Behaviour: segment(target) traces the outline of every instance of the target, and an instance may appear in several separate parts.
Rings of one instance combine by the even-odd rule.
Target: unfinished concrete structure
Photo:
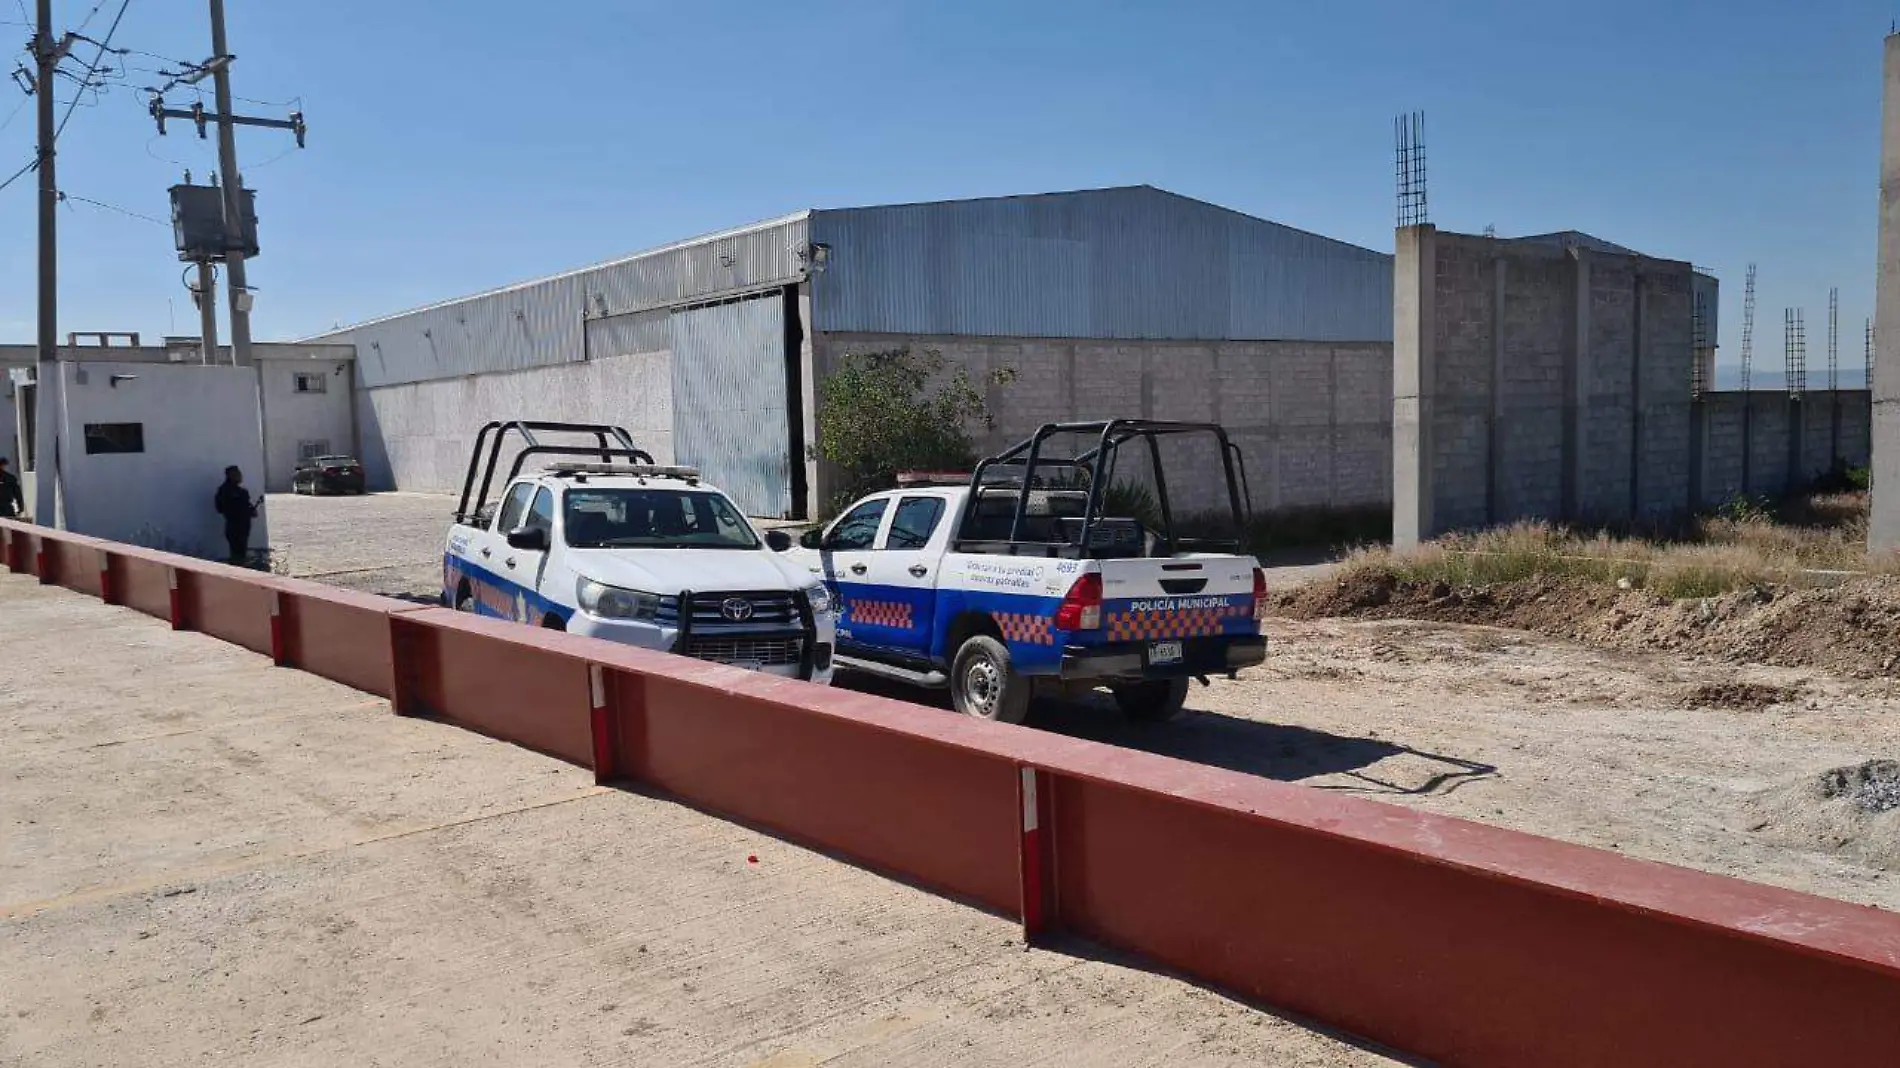
[[[1398,230],[1394,301],[1394,539],[1405,547],[1449,531],[1533,518],[1595,522],[1663,519],[1739,494],[1772,495],[1786,492],[1841,461],[1859,462],[1866,456],[1866,393],[1695,393],[1697,307],[1712,315],[1714,282],[1686,262],[1654,258],[1594,240],[1496,239],[1415,226]]]
[[[1880,551],[1900,550],[1900,361],[1894,357],[1894,338],[1900,337],[1900,34],[1890,34],[1884,41],[1883,98],[1875,339],[1877,351],[1872,368],[1872,469],[1873,487],[1869,533],[1870,549]]]

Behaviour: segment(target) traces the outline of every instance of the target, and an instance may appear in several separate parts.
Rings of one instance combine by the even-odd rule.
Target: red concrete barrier
[[[397,710],[405,714],[430,715],[579,764],[593,767],[593,737],[588,662],[583,652],[556,640],[568,636],[437,608],[424,608],[396,619],[398,655],[425,669],[411,674],[397,690]]]
[[[1425,1057],[1468,1066],[1891,1064],[1900,1040],[1900,919],[1885,912],[1629,858],[1504,830],[1146,754],[568,636],[115,546],[115,592],[143,612],[155,608],[154,567],[183,578],[192,617],[284,662],[390,696],[398,712],[431,715],[627,779],[904,878],[1021,918],[1030,936],[1061,929],[1127,950],[1191,976]],[[46,556],[61,582],[80,556],[61,547]],[[84,547],[85,539],[38,531],[29,540]],[[0,523],[15,548],[19,525]]]
[[[114,554],[117,602],[147,615],[162,619],[169,619],[170,607],[170,583],[172,572],[170,565],[143,555],[135,555],[119,552]]]

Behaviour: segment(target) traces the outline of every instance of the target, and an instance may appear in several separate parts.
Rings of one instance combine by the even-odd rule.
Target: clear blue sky
[[[1712,269],[1723,279],[1722,361],[1738,358],[1743,268],[1760,262],[1758,366],[1780,368],[1782,307],[1805,306],[1811,368],[1823,366],[1827,287],[1841,287],[1843,365],[1858,365],[1874,275],[1881,39],[1900,5],[1842,0],[1801,8],[1765,0],[1414,3],[1104,2],[1014,0],[807,2],[592,0],[416,2],[230,0],[235,92],[267,102],[301,96],[311,127],[309,149],[288,154],[288,134],[243,130],[239,150],[258,198],[264,254],[254,267],[257,336],[279,340],[798,209],[1148,183],[1381,250],[1393,244],[1392,117],[1405,109],[1427,111],[1432,221],[1444,228],[1514,234],[1571,228]],[[62,212],[62,330],[197,331],[166,227],[77,203]],[[64,191],[163,219],[166,188],[186,167],[205,175],[216,153],[180,123],[158,139],[132,72],[125,85],[77,111],[60,146],[59,181]],[[34,202],[30,175],[0,195],[0,339],[32,339]],[[201,0],[132,0],[115,44],[200,60],[210,51]],[[0,177],[30,158],[31,107],[0,130]],[[17,0],[0,0],[0,34],[22,44]],[[61,26],[77,25],[95,0],[58,0]],[[119,0],[106,0],[86,31],[100,37]],[[0,82],[0,123],[20,98]]]

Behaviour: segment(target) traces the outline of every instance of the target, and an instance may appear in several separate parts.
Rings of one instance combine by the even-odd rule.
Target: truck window
[[[607,548],[611,547],[753,549],[760,545],[749,524],[725,498],[713,492],[664,489],[570,488],[565,494],[562,511],[567,545],[577,548]]]
[[[552,538],[553,516],[553,504],[551,491],[545,487],[540,489],[535,496],[525,523],[528,527],[545,531]]]
[[[518,483],[511,487],[500,511],[498,521],[495,529],[499,532],[505,534],[519,528],[535,488],[533,483]]]
[[[888,550],[918,550],[926,547],[943,513],[945,501],[938,497],[906,497],[901,500],[894,514],[884,548]]]
[[[869,549],[873,546],[889,499],[881,498],[863,503],[849,513],[834,527],[824,543],[824,549],[832,551],[848,551]]]

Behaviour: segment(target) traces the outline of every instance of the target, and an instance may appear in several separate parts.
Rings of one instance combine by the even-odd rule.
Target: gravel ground
[[[0,576],[0,649],[33,670],[0,674],[0,1066],[405,1065],[875,1066],[922,1065],[1364,1066],[1396,1062],[1182,982],[1118,962],[1083,944],[1025,953],[1013,923],[661,800],[596,786],[586,771],[449,726],[391,716],[387,704],[210,638],[21,577]]]
[[[1900,757],[1900,690],[1892,680],[1848,678],[1812,668],[1770,668],[1653,652],[1606,650],[1518,631],[1406,620],[1269,620],[1274,652],[1266,666],[1191,694],[1189,715],[1168,726],[1135,729],[1102,707],[1051,707],[1039,713],[1043,727],[1325,789],[1341,790],[1639,856],[1900,910],[1900,809],[1880,809],[1892,786],[1881,764],[1857,773],[1867,762]],[[293,572],[372,592],[432,598],[439,592],[439,548],[451,502],[441,497],[391,494],[349,499],[271,498],[273,539],[288,552]],[[1299,560],[1270,575],[1275,589],[1326,575],[1324,561]],[[942,708],[935,696],[879,686],[879,692]]]

